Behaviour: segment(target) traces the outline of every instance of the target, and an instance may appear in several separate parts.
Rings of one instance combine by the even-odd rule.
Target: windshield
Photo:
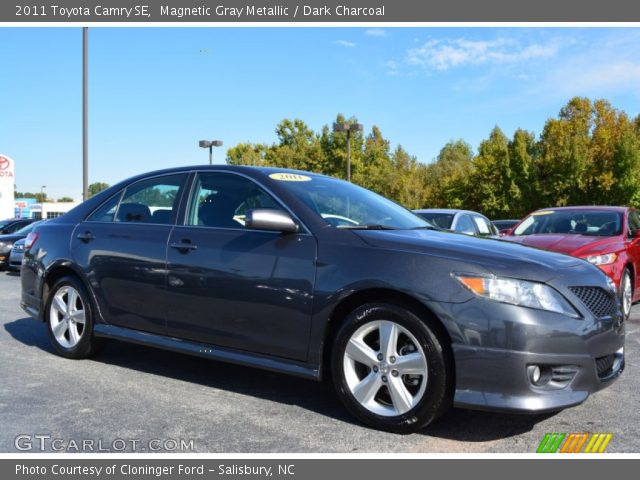
[[[423,212],[417,212],[417,216],[418,215],[432,224],[437,226],[443,229],[450,229],[454,218],[454,214],[445,213]]]
[[[327,223],[337,228],[345,229],[375,227],[394,229],[405,229],[432,228],[431,224],[403,207],[375,193],[347,182],[327,177],[317,176],[279,174],[270,174],[271,179],[280,181],[281,185],[288,190],[301,201],[310,207]],[[293,181],[287,179],[295,177],[299,180]]]
[[[515,236],[538,234],[569,234],[599,236],[612,236],[621,234],[623,222],[621,213],[609,211],[595,210],[546,210],[535,212],[526,218],[513,232]]]

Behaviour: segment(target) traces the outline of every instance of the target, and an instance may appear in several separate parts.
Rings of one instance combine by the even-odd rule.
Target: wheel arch
[[[435,330],[435,334],[442,340],[446,353],[449,357],[451,367],[455,378],[455,364],[453,360],[452,339],[444,324],[432,310],[413,296],[400,291],[384,288],[370,288],[351,293],[340,301],[333,309],[326,325],[323,339],[323,343],[321,351],[322,357],[320,361],[322,376],[330,372],[331,349],[333,346],[336,335],[347,315],[360,306],[370,303],[389,303],[409,309],[415,313],[422,319],[427,318],[431,320],[430,325]]]
[[[72,276],[76,278],[82,283],[89,293],[91,297],[92,303],[96,304],[93,292],[88,283],[87,279],[80,270],[70,262],[64,261],[52,265],[47,269],[42,282],[42,292],[41,297],[42,307],[41,305],[42,313],[40,316],[42,321],[45,321],[46,317],[44,309],[48,301],[49,293],[54,284],[60,279],[67,276]]]

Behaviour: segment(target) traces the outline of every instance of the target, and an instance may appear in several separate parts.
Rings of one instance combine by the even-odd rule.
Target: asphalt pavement
[[[533,453],[547,432],[609,432],[613,435],[606,452],[640,452],[640,379],[638,373],[640,362],[640,305],[635,306],[627,326],[626,369],[614,385],[593,395],[582,405],[553,414],[531,416],[498,414],[455,409],[423,432],[404,436],[377,431],[361,426],[346,413],[329,385],[120,342],[111,340],[95,358],[80,361],[68,360],[55,355],[48,339],[45,325],[28,317],[19,307],[20,277],[0,271],[0,452],[43,451],[170,451],[219,453],[390,452],[416,453],[455,452],[480,452]]]

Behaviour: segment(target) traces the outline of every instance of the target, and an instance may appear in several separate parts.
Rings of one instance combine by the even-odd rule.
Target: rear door
[[[154,333],[166,333],[165,303],[166,283],[166,251],[168,238],[176,217],[187,174],[173,174],[146,179],[133,184],[107,201],[75,229],[72,239],[72,249],[77,263],[83,266],[97,299],[98,306],[106,321],[111,324]]]
[[[184,223],[175,227],[170,236],[168,252],[168,333],[172,336],[242,350],[301,360],[306,360],[311,318],[316,255],[316,240],[305,230],[292,234],[244,228],[244,219],[248,210],[258,208],[284,209],[283,205],[251,179],[241,175],[227,172],[202,172],[195,177]]]

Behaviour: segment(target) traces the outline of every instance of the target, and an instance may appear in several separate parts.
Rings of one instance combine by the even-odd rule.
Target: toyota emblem
[[[0,171],[8,169],[10,165],[10,162],[8,158],[0,156]]]

